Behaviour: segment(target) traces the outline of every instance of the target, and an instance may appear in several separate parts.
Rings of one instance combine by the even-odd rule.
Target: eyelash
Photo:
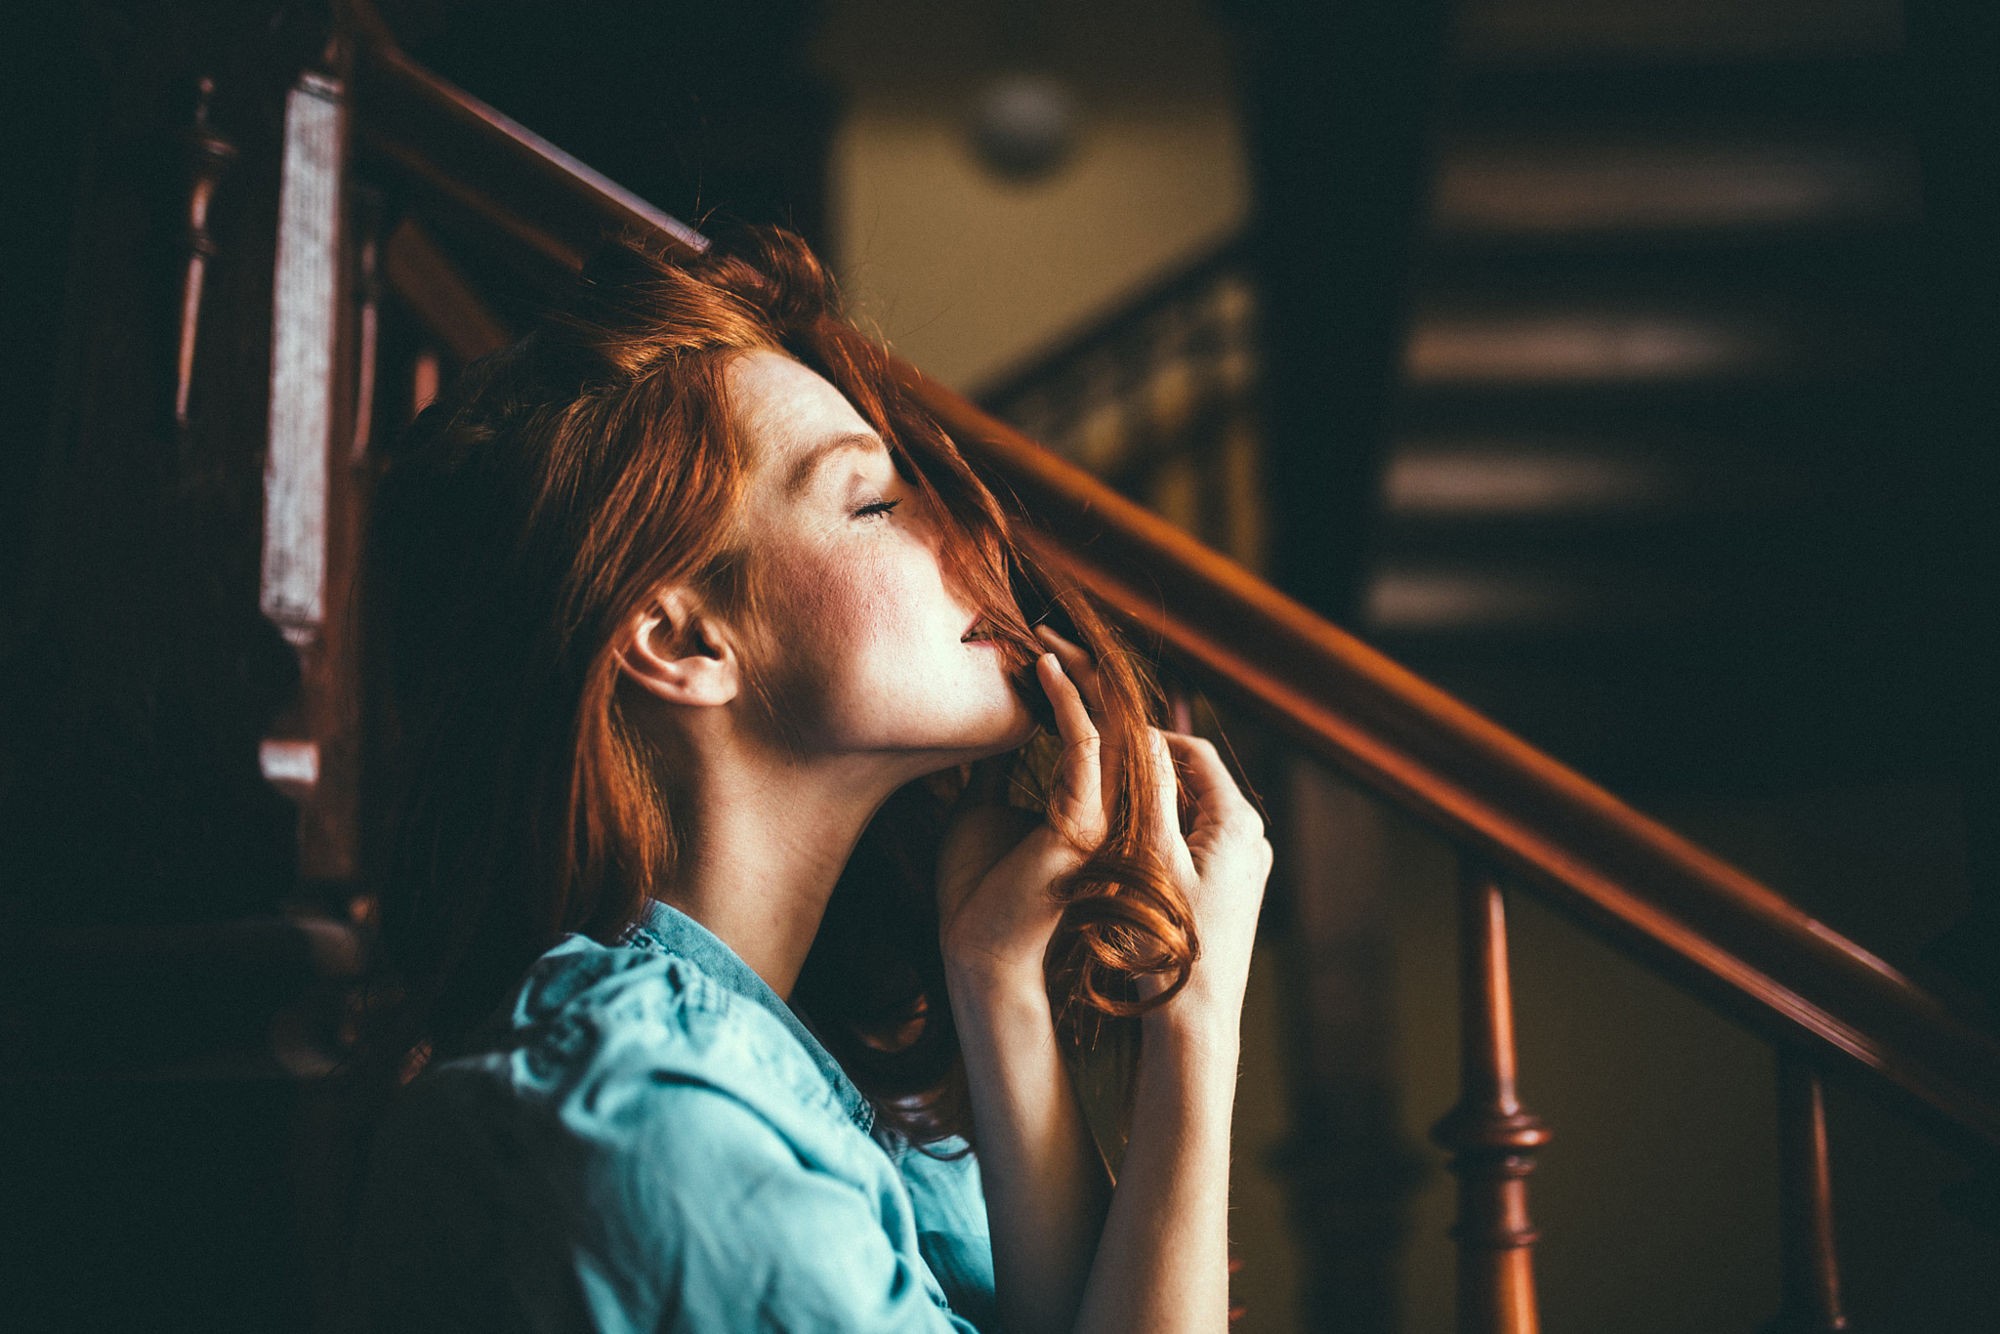
[[[887,514],[895,509],[902,502],[899,500],[884,500],[870,503],[855,511],[855,517],[873,517]]]

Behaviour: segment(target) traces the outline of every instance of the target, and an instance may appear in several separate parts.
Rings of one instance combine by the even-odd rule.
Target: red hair
[[[398,1065],[433,1045],[446,1052],[501,1003],[534,958],[572,931],[616,942],[675,864],[674,817],[652,777],[650,753],[622,718],[612,637],[659,587],[679,582],[756,622],[757,582],[734,536],[746,460],[723,399],[726,364],[747,349],[778,349],[828,378],[883,437],[903,474],[936,502],[944,560],[986,616],[1025,697],[1042,712],[1031,622],[1049,621],[1097,657],[1105,734],[1142,728],[1158,711],[1156,691],[1104,619],[1073,590],[1059,590],[1022,549],[1010,518],[937,424],[898,391],[881,348],[837,316],[832,280],[800,239],[779,229],[756,229],[733,251],[673,262],[638,242],[622,242],[591,263],[574,299],[518,344],[472,365],[418,420],[389,462],[375,494],[365,567],[366,636],[382,726],[369,770],[369,861],[382,901],[383,963],[401,999],[376,1037],[378,1053]],[[874,818],[838,884],[792,1000],[886,1118],[919,1142],[970,1129],[938,945],[933,871],[946,808],[966,777],[959,771],[905,787]],[[1048,957],[1048,980],[1066,1034],[1160,1003],[1185,981],[1198,947],[1186,902],[1142,839],[1135,813],[1152,790],[1152,750],[1138,745],[1115,793],[1109,834],[1061,888],[1066,906]],[[1048,760],[1048,741],[1022,751],[1015,788],[1032,802]],[[1136,998],[1140,975],[1166,975],[1169,989],[1146,1003]]]

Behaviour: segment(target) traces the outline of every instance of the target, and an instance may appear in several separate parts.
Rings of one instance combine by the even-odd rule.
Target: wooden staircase
[[[1947,531],[1964,521],[1951,489],[1970,482],[1962,441],[1922,405],[1923,209],[1905,66],[1892,54],[1711,63],[1506,61],[1459,49],[1439,125],[1429,216],[1409,280],[1407,327],[1355,629],[1368,639],[1572,762],[1642,786],[1706,783],[1726,769],[1740,785],[1932,769],[1954,750],[1939,695],[1955,696],[1969,664],[1950,627],[1965,575],[1949,565]],[[1253,566],[1269,521],[1257,485],[1257,318],[1249,239],[1231,239],[977,393],[987,408]]]
[[[1937,593],[1955,580],[1920,538],[1953,520],[1948,488],[1962,446],[1920,406],[1922,200],[1904,67],[1893,54],[1728,61],[1629,59],[1618,64],[1484,63],[1466,50],[1442,120],[1431,220],[1413,277],[1409,334],[1364,621],[1371,638],[1578,762],[1631,781],[1695,781],[1729,767],[1741,783],[1920,767],[1949,752],[1948,721],[1927,705],[1967,664],[1954,653],[1909,652],[1913,640],[1950,623]],[[1826,716],[1869,719],[1865,734],[1824,726]]]

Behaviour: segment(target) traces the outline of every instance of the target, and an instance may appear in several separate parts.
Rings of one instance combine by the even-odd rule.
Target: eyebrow
[[[848,452],[886,452],[886,445],[876,434],[856,432],[831,437],[817,443],[801,454],[790,466],[784,482],[786,496],[795,496],[805,489],[822,466],[836,456]]]

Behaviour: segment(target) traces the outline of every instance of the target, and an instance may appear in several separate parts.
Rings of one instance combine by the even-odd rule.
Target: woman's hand
[[[1037,676],[1052,703],[1061,747],[1046,818],[990,802],[994,768],[981,768],[946,836],[938,875],[941,936],[978,1132],[1002,1317],[1010,1329],[1221,1329],[1225,1323],[1228,1151],[1237,1062],[1235,1042],[1256,919],[1272,857],[1261,823],[1208,742],[1148,728],[1129,736],[1099,733],[1103,713],[1096,668],[1082,648],[1044,629]],[[1187,987],[1149,1014],[1133,1104],[1133,1129],[1114,1199],[1054,1042],[1042,962],[1063,907],[1053,888],[1102,843],[1125,766],[1134,754],[1146,754],[1153,780],[1133,819],[1192,910],[1201,949]],[[1183,783],[1192,813],[1184,832],[1180,814]]]
[[[1073,871],[1105,835],[1109,794],[1115,793],[1131,742],[1122,736],[1101,737],[1091,711],[1100,711],[1096,668],[1082,648],[1044,627],[1039,633],[1052,651],[1037,663],[1038,676],[1052,704],[1063,745],[1047,819],[1004,806],[969,805],[947,836],[939,874],[941,924],[947,964],[957,969],[1039,979],[1042,959],[1062,907],[1051,891],[1057,880]],[[1234,1022],[1240,1012],[1257,918],[1273,855],[1260,820],[1207,740],[1148,728],[1142,742],[1151,748],[1155,781],[1149,799],[1135,817],[1191,908],[1201,950],[1188,986],[1156,1014]],[[1191,821],[1183,833],[1180,794],[1183,785],[1192,807]]]
[[[975,1124],[993,1252],[999,1320],[1010,1331],[1073,1329],[1104,1225],[1112,1188],[1061,1055],[1044,978],[1044,956],[1063,906],[1052,890],[1102,842],[1107,826],[1105,801],[1119,757],[1094,724],[1084,695],[1051,654],[1037,662],[1037,678],[1052,704],[1061,746],[1046,817],[998,804],[991,786],[1002,770],[991,764],[978,767],[941,850],[938,880],[941,942]]]
[[[1188,873],[1180,882],[1195,924],[1200,951],[1187,987],[1147,1018],[1156,1023],[1182,1018],[1213,1019],[1234,1025],[1240,1016],[1263,895],[1274,858],[1261,816],[1242,794],[1210,741],[1174,732],[1156,732],[1161,768],[1170,774],[1177,771],[1194,810],[1184,838],[1175,817],[1173,778],[1165,778],[1160,806],[1176,853],[1184,858]]]
[[[1061,748],[1046,817],[1000,803],[992,789],[997,770],[979,766],[944,839],[938,873],[941,944],[947,967],[963,976],[1040,983],[1044,956],[1063,907],[1052,891],[1057,882],[1074,871],[1101,842],[1108,827],[1106,793],[1114,791],[1120,751],[1101,738],[1083,694],[1053,654],[1044,654],[1036,664],[1037,677],[1053,707]]]

